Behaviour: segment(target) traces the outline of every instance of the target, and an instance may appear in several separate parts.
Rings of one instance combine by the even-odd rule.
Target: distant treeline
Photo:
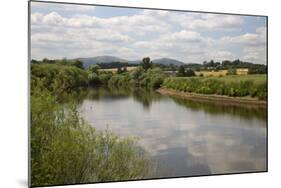
[[[266,98],[267,94],[266,86],[267,87],[266,79],[262,79],[262,83],[256,85],[251,82],[253,81],[244,80],[238,83],[227,82],[223,79],[229,80],[231,77],[220,78],[224,80],[214,80],[209,78],[203,79],[180,79],[168,77],[164,74],[163,67],[152,63],[149,57],[145,57],[136,69],[129,71],[125,68],[121,68],[116,72],[101,70],[102,67],[96,64],[91,65],[87,68],[84,68],[82,62],[77,60],[45,60],[34,63],[31,64],[31,84],[32,88],[48,88],[49,91],[59,93],[57,92],[70,91],[75,88],[102,85],[109,86],[154,88],[165,87],[183,91],[193,92],[205,94],[215,94],[233,96],[248,96],[257,97],[263,100]],[[265,65],[257,65],[249,63],[245,63],[237,60],[238,61],[224,61],[223,63],[205,62],[202,66],[214,67],[223,66],[227,67],[230,69],[234,67],[242,68],[247,64],[252,66],[252,68],[256,66],[256,70]],[[181,65],[177,70],[176,77],[196,77],[192,68],[185,68]],[[233,80],[239,80],[240,77],[233,77]],[[262,78],[266,78],[264,74]]]
[[[267,72],[267,66],[262,64],[255,64],[248,62],[242,61],[238,59],[237,60],[231,61],[227,60],[220,62],[215,62],[212,60],[208,62],[209,61],[204,61],[203,64],[187,64],[188,68],[204,69],[223,70],[227,69],[244,68],[248,68],[249,70],[248,74],[266,74]]]
[[[68,60],[64,58],[65,59],[57,59],[53,60],[45,58],[42,60],[41,61],[32,59],[31,62],[33,64],[43,64],[41,63],[48,64],[64,65],[69,65],[76,66],[78,68],[84,69],[83,62],[79,60]]]
[[[216,71],[221,70],[225,70],[241,68],[245,68],[249,69],[248,74],[266,74],[267,72],[267,65],[260,64],[256,64],[239,60],[240,59],[238,59],[233,61],[227,60],[225,60],[221,62],[216,62],[212,60],[208,61],[204,61],[203,64],[196,63],[192,63],[181,65],[185,68],[195,70],[193,71],[208,70],[212,70]],[[31,60],[31,63],[47,63],[52,64],[71,65],[75,66],[79,68],[84,68],[83,63],[82,61],[76,60],[68,60],[64,59],[58,60],[51,60],[44,58],[46,59],[44,59],[40,61],[36,60]],[[101,69],[121,68],[126,67],[130,67],[139,66],[140,64],[124,62],[110,62],[108,63],[97,63]],[[161,64],[154,64],[153,62],[153,67],[158,67],[165,71],[174,71],[178,70],[180,66],[172,64],[167,65]]]
[[[130,67],[134,67],[139,65],[140,64],[135,64],[120,62],[112,62],[110,63],[97,63],[97,65],[99,65],[101,69],[106,69],[117,68]]]
[[[248,70],[248,74],[266,74],[267,72],[267,65],[261,64],[254,64],[249,62],[245,62],[238,59],[233,61],[227,60],[220,62],[216,62],[212,60],[210,61],[204,61],[203,64],[195,63],[191,63],[183,65],[180,65],[186,69],[191,69],[195,71],[199,71],[212,70],[217,71],[222,70],[226,70],[243,68],[247,68]],[[171,65],[162,65],[160,66],[165,68],[163,69],[172,70],[178,70],[178,66],[170,64]]]

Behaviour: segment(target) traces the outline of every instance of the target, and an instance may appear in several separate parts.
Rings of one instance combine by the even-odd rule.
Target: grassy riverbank
[[[260,100],[256,98],[248,97],[233,97],[221,95],[209,94],[202,94],[187,92],[179,91],[172,89],[162,88],[160,88],[156,91],[164,95],[173,96],[184,98],[191,100],[201,102],[199,101],[206,102],[215,103],[219,103],[222,105],[228,105],[239,106],[252,107],[256,106],[265,108],[267,106],[267,102],[263,100]]]
[[[266,75],[232,75],[234,76],[212,77],[172,77],[165,79],[160,88],[165,89],[173,90],[173,94],[177,91],[181,92],[201,94],[201,96],[206,95],[211,95],[235,97],[245,97],[262,100],[266,100],[267,96],[267,86]]]

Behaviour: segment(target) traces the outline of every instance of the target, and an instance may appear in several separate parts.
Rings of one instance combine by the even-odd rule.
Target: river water
[[[83,117],[89,122],[98,130],[108,129],[116,134],[120,136],[134,136],[138,138],[138,142],[151,156],[156,163],[156,172],[151,178],[201,175],[263,171],[267,170],[267,122],[266,109],[260,108],[231,106],[223,104],[199,102],[174,97],[164,96],[151,90],[147,90],[135,89],[136,90],[124,89],[95,88],[87,90],[87,95],[81,96],[79,98],[80,105],[79,110]]]

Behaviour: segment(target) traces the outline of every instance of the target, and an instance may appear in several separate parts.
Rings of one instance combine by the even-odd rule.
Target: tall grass
[[[261,100],[265,100],[267,97],[267,84],[264,76],[264,79],[260,77],[242,76],[227,76],[215,78],[211,77],[207,78],[198,77],[186,78],[168,78],[164,80],[162,87],[167,88],[173,89],[186,92],[191,92],[205,94],[211,94],[224,95],[236,97],[242,97],[246,96],[257,97]]]

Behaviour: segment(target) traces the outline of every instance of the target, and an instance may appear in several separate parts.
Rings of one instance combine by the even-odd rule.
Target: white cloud
[[[173,33],[170,36],[170,40],[180,41],[185,42],[199,42],[203,39],[202,38],[199,33],[193,31],[189,31],[183,30],[182,31]]]
[[[43,17],[43,20],[42,20],[44,24],[54,25],[58,25],[62,23],[62,21],[63,23],[65,19],[61,17],[58,13],[54,12],[52,12]]]
[[[30,17],[31,21],[31,25],[35,24],[40,23],[42,22],[43,16],[41,13],[33,13],[33,15],[32,13]]]
[[[258,27],[255,32],[244,33],[236,36],[228,35],[229,31],[240,31],[244,22],[243,17],[227,15],[219,15],[162,11],[146,10],[130,16],[119,16],[103,18],[87,14],[87,11],[94,11],[96,7],[86,8],[72,8],[76,6],[68,6],[63,13],[61,7],[48,7],[48,12],[46,7],[41,5],[42,7],[34,7],[31,16],[31,24],[32,58],[40,59],[45,57],[52,58],[59,58],[66,57],[70,58],[87,56],[112,55],[131,60],[139,59],[145,56],[149,56],[153,59],[155,58],[168,57],[177,59],[187,63],[192,62],[202,63],[205,60],[213,59],[217,61],[228,59],[243,59],[253,62],[264,63],[265,55],[266,27]],[[219,39],[206,35],[209,32],[213,33],[219,30],[222,33]],[[242,49],[239,51],[231,49],[232,47]]]
[[[251,62],[256,63],[262,64],[266,64],[266,28],[264,27],[261,27],[257,28],[255,33],[246,33],[242,35],[231,37],[222,37],[220,41],[221,45],[226,46],[233,45],[240,46],[243,52],[243,54],[240,58],[240,59]]]
[[[247,33],[239,36],[231,37],[223,37],[221,40],[223,41],[221,42],[228,43],[244,44],[246,45],[259,45],[262,41],[260,40],[260,36],[258,34],[252,33]]]
[[[64,4],[43,3],[39,2],[31,2],[32,13],[33,12],[47,12],[51,10],[53,12],[57,12],[65,14],[70,13],[71,15],[76,14],[93,13],[95,9],[95,6],[78,5]]]
[[[208,55],[209,59],[212,59],[216,61],[230,60],[234,60],[236,58],[234,54],[228,51],[221,50],[223,51],[212,51],[208,52]]]
[[[240,27],[243,23],[243,19],[242,18],[238,16],[228,15],[224,15],[206,14],[200,14],[201,16],[196,17],[187,22],[183,20],[182,19],[181,24],[184,28],[191,29],[198,29],[219,30],[236,30],[242,28]],[[182,17],[185,19],[187,18]]]

